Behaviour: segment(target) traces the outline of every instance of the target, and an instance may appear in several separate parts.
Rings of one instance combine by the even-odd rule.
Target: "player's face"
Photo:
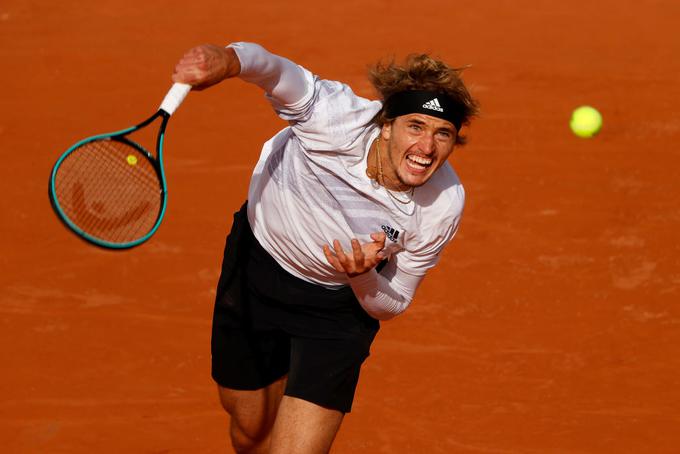
[[[395,177],[402,185],[415,187],[420,186],[427,182],[431,177],[446,161],[452,152],[455,144],[457,131],[455,127],[451,122],[424,114],[415,113],[398,117],[391,123],[384,125],[382,129],[382,138],[387,145],[387,153],[391,170],[389,177],[394,181]]]

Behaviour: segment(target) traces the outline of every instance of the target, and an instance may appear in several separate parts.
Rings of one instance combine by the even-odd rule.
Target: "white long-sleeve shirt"
[[[368,150],[379,133],[379,127],[372,121],[383,105],[378,101],[371,101],[355,95],[348,86],[339,82],[319,79],[307,70],[284,58],[269,53],[259,45],[248,43],[230,44],[242,64],[239,78],[262,87],[277,114],[290,124],[264,144],[249,187],[248,217],[255,236],[264,249],[287,271],[298,278],[332,289],[350,285],[363,308],[376,319],[388,319],[404,311],[410,303],[425,273],[438,262],[441,251],[456,233],[464,203],[464,190],[450,164],[445,163],[426,184],[416,189],[411,202],[404,204],[397,201],[384,189],[366,176]],[[384,252],[390,261],[379,274],[374,270],[352,278],[336,270],[327,262],[322,247],[338,239],[345,250],[351,250],[350,240],[355,237],[362,243],[372,241],[369,234],[381,231],[387,234]]]

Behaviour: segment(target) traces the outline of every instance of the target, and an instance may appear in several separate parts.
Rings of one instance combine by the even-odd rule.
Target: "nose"
[[[435,139],[433,134],[423,134],[420,138],[419,143],[419,147],[420,151],[426,154],[432,154],[435,149]]]

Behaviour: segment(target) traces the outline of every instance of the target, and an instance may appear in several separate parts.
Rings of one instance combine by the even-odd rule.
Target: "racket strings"
[[[108,208],[118,207],[119,216],[109,217],[92,217],[92,211],[85,208],[84,200],[80,203],[78,213],[86,214],[90,217],[89,222],[94,226],[102,230],[120,229],[120,238],[135,238],[140,237],[147,233],[142,223],[135,222],[143,217],[147,207],[151,207],[147,200],[132,207],[133,199],[126,199],[127,194],[119,185],[111,191],[105,186],[112,182],[106,178],[101,178],[93,188],[93,194],[101,194],[108,195],[107,200],[101,199],[93,203],[91,207],[98,211],[103,211]],[[101,158],[106,161],[107,169],[124,173],[123,178],[131,180],[128,184],[133,182],[142,187],[160,190],[155,171],[143,165],[149,162],[140,156],[137,150],[121,142],[111,142],[110,145],[119,145],[119,151],[126,151],[125,162],[121,159],[125,153],[102,153]],[[93,143],[101,148],[102,143]],[[121,165],[122,161],[128,165]],[[138,196],[144,195],[139,192]]]
[[[122,178],[119,182],[105,177],[97,180],[97,186],[93,186],[93,195],[100,195],[99,200],[94,200],[89,210],[83,200],[78,207],[78,213],[87,215],[86,222],[90,222],[98,231],[119,231],[119,239],[134,238],[144,235],[149,228],[144,230],[144,224],[138,222],[144,215],[150,205],[143,192],[137,192],[130,198],[130,193],[121,186],[123,179],[128,180],[125,184],[129,186],[134,186],[136,190],[150,188],[154,194],[160,190],[155,177],[155,171],[144,166],[147,162],[136,149],[119,142],[112,142],[107,145],[116,145],[117,152],[101,154],[102,160],[106,162],[107,177],[116,178]],[[95,216],[108,211],[113,216]],[[113,182],[114,188],[106,187]],[[95,143],[101,146],[103,143]],[[113,173],[117,171],[120,175]]]
[[[131,163],[126,166],[119,164],[140,159],[133,153],[126,155],[122,153],[102,153],[98,150],[100,161],[96,162],[90,159],[82,166],[81,171],[89,173],[87,178],[74,176],[70,182],[70,197],[73,209],[73,220],[85,231],[107,241],[118,242],[137,239],[136,237],[143,236],[150,227],[145,228],[143,223],[138,222],[147,210],[151,203],[142,199],[143,203],[137,203],[143,193],[131,194],[120,185],[134,186],[136,190],[147,187],[148,183],[144,181],[147,172],[130,172]],[[72,158],[83,158],[74,154]],[[152,188],[157,191],[155,183]],[[126,150],[129,154],[132,150]],[[128,183],[123,183],[127,179]]]
[[[162,207],[162,189],[160,180],[152,162],[144,153],[128,143],[110,139],[98,139],[84,144],[72,151],[61,163],[55,175],[55,197],[64,215],[83,232],[102,241],[120,244],[132,242],[142,238],[153,229],[160,215]]]

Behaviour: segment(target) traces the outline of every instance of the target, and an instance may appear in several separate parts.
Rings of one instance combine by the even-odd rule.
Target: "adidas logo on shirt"
[[[435,98],[425,103],[422,107],[426,109],[434,110],[440,112],[444,112],[444,111],[439,102],[437,98]]]
[[[386,235],[391,241],[396,242],[398,238],[400,232],[386,225],[382,225],[381,227],[383,231],[384,231]]]

